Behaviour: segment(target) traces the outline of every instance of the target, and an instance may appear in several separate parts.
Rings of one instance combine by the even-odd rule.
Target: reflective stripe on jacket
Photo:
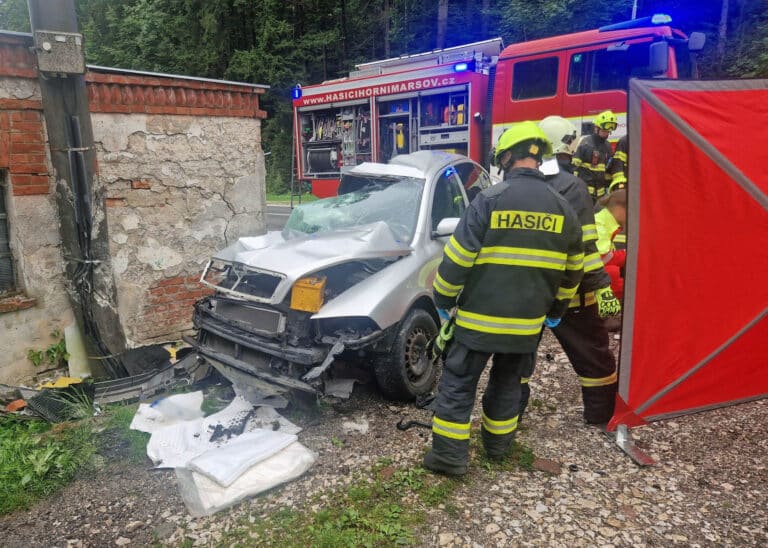
[[[562,317],[582,278],[584,257],[581,226],[577,216],[566,200],[544,181],[544,176],[536,169],[518,168],[508,171],[503,182],[481,192],[468,207],[447,244],[433,286],[436,305],[441,308],[457,307],[454,337],[468,347],[483,352],[523,353],[535,351],[545,316]]]

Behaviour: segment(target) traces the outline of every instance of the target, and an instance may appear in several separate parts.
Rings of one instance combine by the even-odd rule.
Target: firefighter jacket
[[[583,275],[582,231],[577,216],[566,200],[544,181],[544,177],[537,169],[517,168],[507,171],[504,181],[481,192],[464,213],[454,233],[447,243],[433,286],[436,305],[441,308],[456,307],[454,337],[470,349],[491,353],[526,353],[535,351],[545,317],[563,317]]]
[[[547,181],[559,194],[564,197],[577,215],[582,228],[584,257],[584,274],[579,289],[579,293],[585,294],[610,285],[610,279],[603,267],[603,262],[596,246],[598,235],[595,223],[595,217],[591,198],[585,183],[579,178],[566,171],[567,165],[559,164],[561,170],[556,174],[545,177]]]
[[[610,179],[606,174],[606,166],[611,156],[611,147],[606,139],[602,139],[596,134],[591,134],[583,138],[576,150],[573,160],[576,175],[586,182],[590,194],[594,200],[605,195]]]
[[[625,177],[628,177],[629,170],[628,163],[628,135],[626,134],[618,140],[613,156],[609,162],[607,170],[610,175],[617,173],[623,173]]]

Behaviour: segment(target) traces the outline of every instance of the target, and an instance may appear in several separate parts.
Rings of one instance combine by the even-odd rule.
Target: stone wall
[[[53,181],[42,114],[42,100],[36,77],[35,62],[23,37],[0,37],[0,190],[3,194],[8,212],[9,238],[15,266],[17,294],[0,299],[0,383],[19,382],[33,375],[37,371],[27,358],[27,351],[44,349],[57,341],[50,335],[55,331],[62,332],[74,319],[64,284],[64,265],[60,244],[58,213],[53,193]]]
[[[214,252],[243,235],[261,233],[265,228],[265,180],[260,121],[267,115],[258,108],[263,86],[101,69],[86,74],[98,166],[93,192],[106,196],[106,213],[119,316],[128,348],[175,339],[191,327],[192,304],[206,292],[198,281],[203,266]],[[56,341],[50,335],[73,324],[74,316],[67,294],[57,206],[35,58],[30,52],[31,36],[0,33],[0,191],[4,191],[19,293],[0,297],[0,383],[22,383],[37,372],[26,357],[28,349],[43,349]]]
[[[92,114],[94,136],[98,152],[99,180],[107,192],[107,214],[120,317],[130,346],[177,338],[191,326],[192,304],[205,293],[197,281],[205,264],[214,252],[243,235],[262,233],[265,226],[264,158],[261,149],[259,120],[249,118],[130,114]]]

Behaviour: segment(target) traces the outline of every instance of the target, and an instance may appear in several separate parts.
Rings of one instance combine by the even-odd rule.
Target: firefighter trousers
[[[558,326],[552,330],[567,356],[579,378],[581,386],[585,421],[590,424],[600,424],[608,422],[613,415],[617,386],[616,360],[609,346],[609,335],[603,319],[598,316],[597,304],[587,306],[570,308]],[[522,416],[530,396],[530,390],[527,379],[523,379],[520,416]]]
[[[451,344],[445,361],[436,396],[433,423],[432,458],[448,466],[465,466],[469,459],[470,422],[478,381],[488,361],[492,354],[473,350],[454,339]],[[520,354],[495,354],[487,385],[482,399],[483,415],[481,434],[486,453],[492,458],[502,458],[512,443],[517,426],[522,376],[531,376],[533,367],[533,353]]]

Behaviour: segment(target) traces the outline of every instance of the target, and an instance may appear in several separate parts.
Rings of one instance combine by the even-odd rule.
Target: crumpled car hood
[[[351,229],[343,229],[306,235],[297,233],[271,232],[261,236],[240,238],[232,245],[218,252],[215,258],[244,264],[251,267],[283,274],[286,278],[275,291],[272,302],[281,302],[295,281],[307,274],[338,264],[352,260],[404,256],[413,252],[408,244],[397,240],[386,223],[380,221]]]

